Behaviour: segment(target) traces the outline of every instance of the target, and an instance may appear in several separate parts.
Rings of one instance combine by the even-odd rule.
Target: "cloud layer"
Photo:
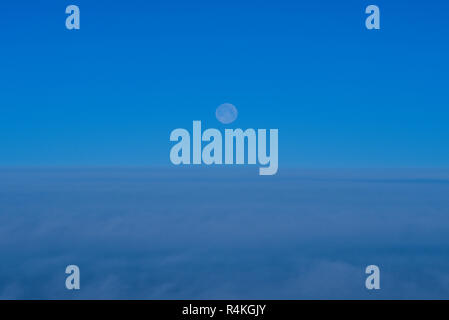
[[[117,299],[137,298],[160,299],[234,299],[371,298],[449,298],[449,173],[445,171],[383,170],[358,170],[284,171],[273,177],[260,177],[254,169],[184,169],[1,169],[0,177],[0,298],[43,299],[79,298],[98,299],[106,298]],[[364,286],[364,267],[376,263],[381,269],[381,291],[369,293]],[[65,265],[76,264],[81,268],[81,290],[74,292],[65,289]]]

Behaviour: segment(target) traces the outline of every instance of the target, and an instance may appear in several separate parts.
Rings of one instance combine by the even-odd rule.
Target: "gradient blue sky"
[[[447,77],[449,73],[449,3],[445,1],[382,1],[294,1],[290,0],[264,1],[21,1],[0,2],[0,166],[169,165],[170,131],[178,127],[191,128],[192,120],[202,120],[205,127],[225,128],[214,117],[215,107],[225,102],[236,104],[240,117],[230,127],[279,128],[280,150],[280,166],[319,167],[449,167],[449,93]],[[364,28],[365,6],[376,3],[381,9],[381,31],[369,31]],[[81,31],[65,30],[65,6],[76,3],[81,8]]]
[[[0,298],[247,298],[449,298],[449,93],[447,77],[449,73],[449,1],[285,1],[167,1],[19,1],[0,1],[0,253]],[[177,127],[191,128],[193,120],[203,120],[203,127],[226,128],[215,119],[215,107],[228,101],[239,109],[239,117],[229,128],[279,128],[279,175],[261,179],[256,168],[158,168],[169,164],[170,132]],[[75,293],[64,288],[66,265],[80,265],[83,289]],[[366,291],[364,268],[371,263],[381,266],[381,292]],[[65,7],[71,3],[81,6],[81,31],[70,31],[65,29]],[[381,31],[369,31],[364,27],[366,6],[375,3],[381,8]],[[85,166],[145,166],[149,168],[81,168]],[[337,170],[322,167],[347,167]]]

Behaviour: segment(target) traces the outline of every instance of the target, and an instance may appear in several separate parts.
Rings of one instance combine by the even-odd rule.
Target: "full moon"
[[[238,112],[236,108],[233,104],[228,103],[224,103],[219,106],[216,110],[216,116],[217,120],[224,124],[229,124],[236,120],[237,116],[238,116]]]

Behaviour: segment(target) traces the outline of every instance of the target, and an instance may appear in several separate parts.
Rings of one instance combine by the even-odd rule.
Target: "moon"
[[[217,107],[216,112],[216,116],[217,120],[224,124],[229,124],[236,120],[238,115],[238,112],[236,108],[233,104],[228,103],[224,103]]]

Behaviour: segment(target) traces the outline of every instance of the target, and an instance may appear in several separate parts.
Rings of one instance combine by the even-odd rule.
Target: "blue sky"
[[[215,108],[225,102],[233,103],[239,109],[239,118],[230,127],[251,128],[279,128],[280,166],[309,167],[449,167],[449,98],[447,80],[449,69],[449,22],[447,15],[449,4],[443,1],[284,1],[130,1],[77,1],[81,11],[81,31],[65,30],[65,6],[73,2],[49,1],[16,1],[0,3],[0,165],[9,166],[148,166],[169,164],[169,133],[177,127],[191,128],[192,120],[202,120],[205,127],[226,128],[214,118]],[[369,31],[364,28],[365,7],[373,2],[381,8],[381,31]]]
[[[447,76],[449,72],[449,2],[437,1],[285,1],[168,1],[19,1],[0,2],[0,248],[0,298],[152,298],[156,299],[309,298],[428,298],[447,299],[449,295],[449,199],[449,94]],[[181,167],[159,168],[169,164],[170,132],[176,128],[191,128],[193,120],[201,120],[204,128],[279,128],[279,174],[268,177],[259,176],[256,168],[211,168]],[[232,125],[224,126],[215,119],[215,108],[226,102],[236,105],[240,116]],[[64,289],[66,265],[75,263],[81,267],[82,290],[75,292]],[[381,291],[366,291],[364,268],[371,263],[381,266]],[[365,6],[375,3],[381,8],[381,31],[365,30]],[[65,27],[65,6],[77,3],[81,11],[81,31],[68,31]]]

